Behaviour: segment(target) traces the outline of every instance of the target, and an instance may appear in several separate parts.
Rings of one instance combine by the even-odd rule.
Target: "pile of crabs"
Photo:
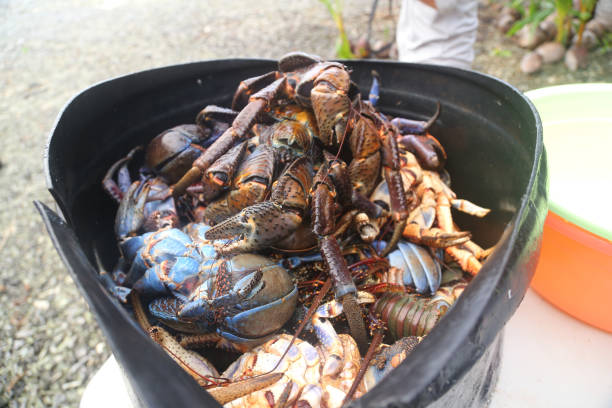
[[[112,273],[101,272],[102,281],[113,296],[131,305],[138,321],[157,343],[221,403],[230,406],[338,406],[365,393],[411,352],[456,300],[489,252],[471,241],[469,232],[460,230],[451,217],[451,207],[481,218],[489,211],[455,196],[445,169],[446,152],[428,130],[440,112],[440,106],[428,122],[388,117],[376,110],[380,82],[375,72],[369,97],[363,100],[345,65],[302,53],[292,53],[279,60],[278,70],[240,82],[230,108],[207,106],[197,115],[195,124],[178,125],[154,137],[146,147],[137,147],[109,168],[102,185],[119,204],[114,225],[121,256]],[[197,350],[212,346],[240,354],[221,374]]]

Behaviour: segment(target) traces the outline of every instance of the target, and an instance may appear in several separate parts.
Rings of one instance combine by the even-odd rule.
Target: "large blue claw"
[[[246,302],[258,293],[265,286],[262,280],[263,272],[259,269],[248,274],[237,281],[227,293],[215,293],[220,289],[216,287],[219,283],[215,282],[215,289],[211,290],[210,282],[201,282],[205,285],[204,289],[198,287],[198,291],[206,295],[206,297],[199,297],[185,303],[178,314],[180,318],[192,320],[212,315],[214,311],[223,308],[236,308],[242,303]]]
[[[163,298],[158,298],[149,303],[148,309],[152,316],[163,322],[166,325],[176,330],[188,333],[200,333],[209,332],[211,328],[208,321],[204,319],[193,321],[189,321],[179,318],[178,314],[180,309],[184,304],[182,301],[176,298],[165,297]]]

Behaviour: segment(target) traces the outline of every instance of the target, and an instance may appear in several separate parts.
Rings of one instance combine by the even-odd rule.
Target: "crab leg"
[[[451,202],[452,207],[458,210],[468,214],[482,218],[490,212],[490,209],[484,208],[477,205],[467,200],[463,199],[452,199]]]
[[[311,208],[313,229],[318,238],[319,246],[324,260],[334,283],[336,298],[341,299],[342,303],[349,325],[351,333],[360,348],[366,349],[367,339],[364,321],[355,296],[357,290],[347,266],[337,241],[334,235],[335,227],[334,201],[335,189],[328,176],[327,165],[323,165],[319,170],[313,182]]]
[[[234,95],[232,102],[232,110],[242,110],[249,102],[252,94],[260,90],[274,81],[280,78],[280,73],[277,71],[273,71],[263,75],[246,79],[246,80],[241,81]]]
[[[283,373],[270,373],[257,376],[244,381],[240,381],[227,384],[227,380],[220,377],[213,365],[197,353],[184,348],[165,330],[158,326],[152,326],[147,330],[151,338],[163,348],[173,360],[190,375],[203,387],[217,386],[206,390],[221,404],[225,404],[243,396],[267,387],[282,379]]]
[[[225,154],[215,161],[207,170],[202,178],[202,190],[201,192],[203,201],[209,202],[218,196],[223,190],[228,188],[231,183],[235,172],[239,165],[246,150],[247,146],[247,142],[243,142],[236,145]]]
[[[333,300],[329,302],[319,306],[311,319],[316,336],[323,347],[329,353],[321,372],[322,376],[336,376],[342,368],[342,362],[344,359],[344,349],[341,340],[330,321],[326,319],[338,317],[343,311],[343,304]],[[374,303],[376,297],[366,292],[357,292],[355,298],[356,304]]]
[[[424,168],[432,170],[438,170],[443,167],[447,158],[446,152],[438,140],[427,132],[430,127],[437,119],[440,113],[440,104],[438,101],[435,114],[426,122],[399,118],[394,118],[391,122],[399,131],[397,138],[400,145],[416,155]]]
[[[409,209],[409,205],[407,196],[404,190],[403,181],[400,172],[401,167],[398,144],[390,127],[383,126],[380,133],[383,143],[382,154],[384,175],[387,183],[390,195],[391,206],[395,228],[392,237],[387,246],[381,255],[382,258],[387,255],[395,246],[401,237],[403,231],[406,226]]]
[[[244,140],[248,132],[255,122],[258,115],[269,107],[271,103],[277,96],[287,92],[286,85],[286,77],[282,76],[278,73],[279,78],[264,88],[252,95],[249,99],[249,103],[242,109],[233,122],[231,127],[226,130],[204,153],[198,157],[191,168],[170,190],[174,196],[183,194],[189,186],[200,180],[205,171],[220,157],[233,147],[235,144]]]
[[[166,330],[158,326],[151,326],[148,330],[150,337],[164,349],[172,359],[197,381],[201,386],[206,386],[211,384],[210,378],[218,378],[219,375],[215,368],[205,359],[195,352],[184,349]]]
[[[271,147],[264,145],[260,145],[249,155],[243,160],[236,172],[235,176],[227,178],[229,184],[231,182],[231,188],[224,194],[208,205],[202,214],[203,218],[213,224],[218,223],[253,204],[263,201],[272,183],[275,167],[274,152]],[[225,157],[225,155],[208,169],[209,173],[217,166],[217,162]]]
[[[125,193],[131,185],[131,182],[128,169],[127,167],[133,156],[137,151],[142,150],[142,146],[135,146],[125,157],[120,159],[112,165],[106,173],[102,181],[103,188],[116,202],[120,203]],[[117,173],[117,183],[113,179],[114,173]]]
[[[370,363],[382,342],[386,329],[386,328],[383,322],[371,314],[369,315],[370,321],[370,330],[373,335],[373,338],[361,364],[358,372],[354,379],[350,389],[347,393],[342,404],[343,405],[350,401],[360,385],[368,367],[369,367]]]
[[[398,117],[391,120],[391,124],[392,124],[398,128],[400,135],[412,134],[413,135],[420,135],[425,134],[432,124],[436,121],[439,116],[441,106],[439,102],[437,102],[436,107],[436,111],[432,117],[428,121],[424,121],[414,120],[403,118]]]
[[[459,263],[460,267],[465,271],[476,276],[482,265],[469,249],[464,249],[457,246],[450,246],[445,249],[446,253]],[[443,194],[438,197],[437,204],[437,220],[442,230],[452,234],[456,231],[455,226],[452,220],[450,208],[451,204],[450,200]]]

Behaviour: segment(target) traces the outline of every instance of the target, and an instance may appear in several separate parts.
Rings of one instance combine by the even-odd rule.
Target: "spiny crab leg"
[[[278,96],[287,91],[286,86],[286,77],[277,72],[273,77],[278,78],[269,85],[252,95],[249,99],[249,103],[242,109],[233,122],[231,127],[226,130],[194,163],[192,168],[173,186],[170,189],[174,196],[182,195],[189,186],[200,180],[205,171],[220,157],[229,150],[237,143],[244,140],[248,132],[256,120],[258,115],[269,107],[270,103]]]
[[[384,174],[388,187],[390,196],[391,206],[395,228],[391,239],[386,247],[379,256],[384,257],[395,247],[402,235],[402,233],[407,224],[407,220],[409,209],[408,198],[404,192],[403,181],[400,173],[401,165],[397,141],[390,127],[383,126],[381,132],[381,137],[383,141],[383,146],[382,153]]]
[[[328,176],[326,164],[319,169],[315,177],[311,191],[312,200],[311,209],[313,229],[318,238],[321,253],[334,283],[336,298],[341,299],[344,311],[348,321],[351,333],[360,349],[365,350],[367,343],[366,332],[361,310],[357,303],[355,295],[357,291],[350,272],[342,255],[338,242],[333,234],[335,230],[334,198],[335,194],[334,186]]]

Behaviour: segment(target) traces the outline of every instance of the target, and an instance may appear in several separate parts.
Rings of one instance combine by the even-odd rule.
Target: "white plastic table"
[[[499,381],[493,393],[491,408],[554,408],[572,407],[607,408],[612,407],[612,335],[577,321],[550,305],[531,290],[528,290],[523,302],[506,326],[503,342],[502,363]],[[123,377],[115,359],[111,356],[103,365],[90,381],[82,397],[80,408],[99,408],[111,406],[117,408],[133,408]]]

